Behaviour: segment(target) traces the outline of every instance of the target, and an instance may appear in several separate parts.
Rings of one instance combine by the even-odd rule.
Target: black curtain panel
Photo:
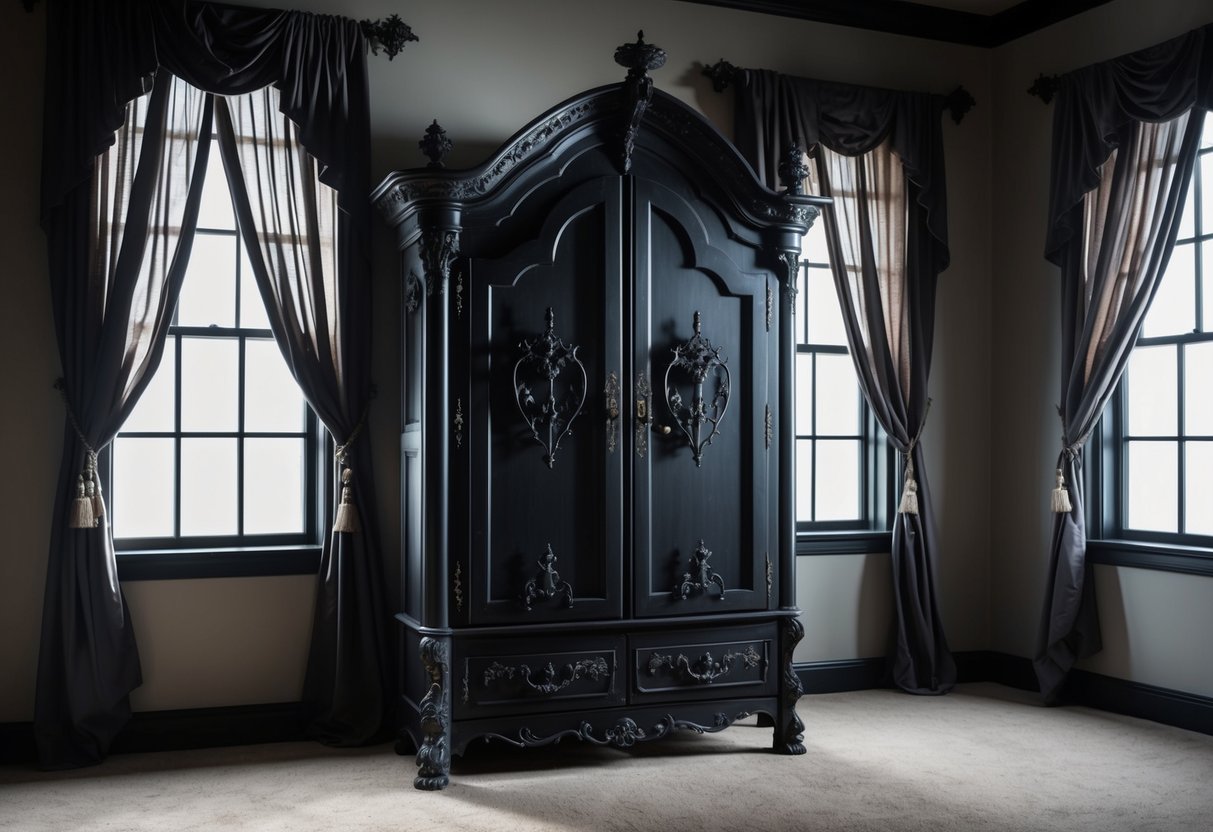
[[[159,131],[150,117],[121,229],[105,226],[94,216],[117,198],[105,171],[130,165],[132,150],[121,141],[130,103],[151,90],[148,112],[177,112],[171,105],[179,89],[238,96],[272,85],[320,182],[332,189],[337,239],[332,278],[342,293],[337,318],[306,325],[329,334],[341,353],[340,385],[308,384],[314,356],[300,357],[300,346],[276,326],[275,335],[312,405],[347,450],[344,456],[352,471],[349,502],[357,506],[362,534],[339,533],[324,549],[306,691],[316,712],[313,733],[331,743],[358,743],[376,735],[383,720],[387,672],[369,437],[356,438],[369,401],[370,283],[368,254],[369,130],[364,39],[356,22],[344,18],[176,0],[50,0],[47,25],[60,47],[47,53],[41,215],[49,246],[53,306],[64,372],[63,388],[69,416],[48,568],[35,720],[43,765],[57,767],[98,762],[129,715],[128,694],[140,681],[138,655],[116,575],[111,536],[92,513],[93,527],[68,529],[84,516],[72,486],[87,479],[94,452],[112,438],[156,369],[189,249],[207,153],[212,97],[202,95],[198,118]],[[158,203],[179,169],[153,157],[180,158],[177,144],[195,152],[183,204]],[[98,257],[98,246],[114,247],[113,258]],[[267,301],[267,268],[257,276]],[[153,141],[158,132],[175,141]]]
[[[948,265],[946,187],[941,129],[943,97],[795,78],[763,70],[745,70],[737,91],[735,134],[737,144],[768,186],[776,186],[778,166],[794,144],[806,149],[813,164],[810,187],[835,201],[823,216],[831,264],[861,391],[906,465],[905,488],[918,499],[904,499],[894,522],[892,544],[896,632],[891,667],[894,684],[911,693],[941,694],[955,686],[956,673],[939,614],[934,569],[938,540],[920,438],[929,409],[928,382],[931,363],[937,276]]]
[[[1055,702],[1069,671],[1078,660],[1098,652],[1101,642],[1091,567],[1086,562],[1085,502],[1082,486],[1082,450],[1116,388],[1170,256],[1197,153],[1203,119],[1213,93],[1213,27],[1205,27],[1159,45],[1063,75],[1054,111],[1053,150],[1046,258],[1061,268],[1062,316],[1061,394],[1062,447],[1056,464],[1069,497],[1055,506],[1048,576],[1034,665],[1044,699]]]

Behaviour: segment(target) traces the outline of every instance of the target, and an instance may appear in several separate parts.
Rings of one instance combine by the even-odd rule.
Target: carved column
[[[418,772],[414,782],[415,788],[423,790],[442,790],[449,782],[451,731],[451,698],[448,648],[445,641],[423,636],[420,640],[420,656],[430,681],[429,688],[421,701],[419,710],[422,741],[416,756]]]
[[[782,665],[779,696],[779,705],[774,734],[773,749],[779,752],[794,755],[804,754],[806,750],[803,741],[804,725],[795,710],[796,703],[803,694],[803,688],[793,665],[793,654],[795,647],[804,636],[803,626],[797,617],[786,617],[781,620],[781,633]]]
[[[428,228],[423,231],[420,246],[420,255],[426,280],[426,296],[443,293],[450,276],[452,262],[459,254],[459,231]]]

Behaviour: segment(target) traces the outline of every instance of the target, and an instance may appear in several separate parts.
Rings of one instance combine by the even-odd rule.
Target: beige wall
[[[1188,0],[1117,0],[994,51],[993,234],[993,409],[992,618],[991,649],[1028,657],[1034,649],[1045,583],[1051,519],[1047,503],[1059,446],[1060,426],[1054,408],[1059,397],[1060,371],[1058,364],[1060,299],[1057,270],[1043,259],[1050,149],[1051,108],[1023,93],[1039,72],[1058,73],[1143,48],[1213,21],[1213,4]],[[1124,568],[1098,567],[1095,574],[1105,651],[1082,666],[1112,676],[1208,695],[1213,692],[1213,649],[1208,635],[1213,598],[1213,579]]]
[[[961,126],[945,123],[953,265],[941,277],[932,393],[935,401],[924,440],[942,540],[939,563],[942,614],[954,649],[986,649],[992,639],[990,506],[992,474],[986,439],[991,419],[991,179],[992,129],[995,112],[990,51],[665,0],[620,0],[608,4],[559,0],[452,0],[401,7],[387,0],[295,0],[296,8],[370,18],[401,12],[422,38],[392,61],[370,59],[374,177],[423,162],[415,143],[432,118],[438,118],[456,144],[450,164],[473,165],[533,117],[584,88],[618,82],[625,72],[610,59],[616,46],[634,39],[637,27],[669,52],[668,66],[654,73],[657,85],[703,111],[727,132],[732,97],[713,94],[696,63],[725,57],[734,63],[819,78],[945,93],[961,82],[979,102]],[[0,523],[9,541],[0,571],[0,721],[31,719],[38,630],[51,503],[63,415],[49,387],[58,370],[46,287],[43,238],[35,226],[44,14],[27,15],[13,2],[0,6],[6,60],[5,102],[10,121],[30,123],[31,129],[4,136],[6,155],[4,246],[9,275],[0,344],[8,382],[0,418],[8,475],[0,479]],[[311,585],[295,577],[136,583],[126,585],[142,653],[146,683],[133,702],[141,710],[280,701],[298,696],[310,623]],[[798,656],[807,659],[847,659],[884,653],[890,603],[887,556],[809,559],[799,582],[808,636]],[[376,378],[381,391],[371,423],[380,458],[376,472],[385,550],[397,546],[396,270],[386,231],[376,226]]]

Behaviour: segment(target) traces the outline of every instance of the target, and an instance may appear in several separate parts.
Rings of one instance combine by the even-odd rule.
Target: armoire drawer
[[[629,645],[632,673],[632,695],[634,700],[683,699],[765,695],[775,693],[777,677],[774,666],[778,643],[775,624],[700,631],[649,633],[631,636]]]
[[[454,703],[456,718],[555,710],[606,707],[623,703],[625,696],[620,664],[625,646],[623,637],[581,638],[531,639],[518,638],[467,642],[456,647]]]

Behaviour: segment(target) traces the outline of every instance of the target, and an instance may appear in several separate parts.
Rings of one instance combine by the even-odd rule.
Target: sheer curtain
[[[931,496],[920,439],[929,407],[928,384],[932,354],[936,280],[948,263],[945,179],[940,124],[942,97],[793,78],[766,71],[747,70],[738,88],[735,131],[738,146],[771,188],[776,186],[776,166],[793,142],[811,150],[821,194],[835,200],[823,215],[832,268],[847,331],[848,342],[865,399],[906,464],[905,490],[917,499],[904,499],[893,525],[892,543],[895,609],[895,647],[890,661],[893,682],[910,693],[941,694],[953,687],[957,675],[938,610],[934,566],[938,546]]]
[[[370,501],[372,475],[369,442],[360,437],[370,399],[369,285],[360,272],[340,265],[352,257],[365,257],[361,228],[351,225],[350,215],[339,210],[337,192],[320,182],[316,160],[300,141],[298,127],[280,112],[279,91],[271,87],[218,101],[216,122],[223,156],[237,210],[238,222],[275,337],[305,396],[337,442],[345,495],[357,509],[361,534],[328,533],[322,555],[313,637],[305,686],[305,699],[317,710],[311,732],[331,744],[356,744],[376,737],[390,698],[385,684],[390,675],[382,665],[386,621],[377,589],[380,583],[376,525]]]
[[[1087,563],[1082,450],[1118,384],[1174,246],[1182,208],[1195,163],[1204,113],[1213,89],[1213,62],[1206,28],[1156,46],[1063,76],[1054,114],[1053,161],[1047,258],[1061,267],[1062,316],[1061,395],[1062,446],[1056,463],[1068,494],[1069,511],[1059,502],[1055,509],[1047,583],[1034,663],[1043,698],[1056,702],[1069,671],[1077,661],[1102,649],[1091,566]]]
[[[113,544],[95,471],[96,454],[119,430],[158,366],[192,242],[210,142],[198,142],[200,131],[209,130],[211,107],[207,97],[166,72],[156,74],[150,94],[130,102],[114,144],[95,160],[90,178],[65,195],[59,204],[45,206],[44,229],[47,235],[53,307],[63,373],[60,385],[68,411],[57,497],[53,515],[35,703],[35,729],[41,765],[50,769],[98,762],[130,715],[128,693],[142,682],[132,627],[117,576]],[[77,509],[77,491],[87,484],[93,494],[83,515]]]

